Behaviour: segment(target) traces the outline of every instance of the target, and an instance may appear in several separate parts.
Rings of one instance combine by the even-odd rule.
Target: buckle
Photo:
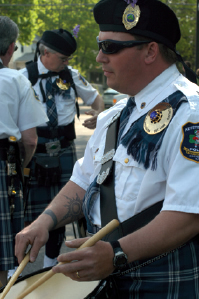
[[[46,151],[49,155],[57,154],[61,149],[61,144],[59,140],[55,140],[57,141],[53,141],[51,142],[45,143]]]

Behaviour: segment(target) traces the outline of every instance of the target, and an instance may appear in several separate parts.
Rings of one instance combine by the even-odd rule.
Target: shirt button
[[[142,103],[141,104],[141,109],[143,109],[145,107],[146,103],[144,102]]]
[[[123,161],[127,164],[129,161],[129,159],[127,158]]]

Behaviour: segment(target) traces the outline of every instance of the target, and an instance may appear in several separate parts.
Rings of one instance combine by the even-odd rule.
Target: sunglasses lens
[[[112,42],[106,41],[102,44],[102,50],[104,50],[104,52],[108,53],[112,54],[110,53],[116,53],[117,51],[116,46],[117,45]]]
[[[97,36],[97,41],[99,49],[100,51],[101,49],[104,54],[114,54],[118,52],[123,49],[136,46],[143,44],[149,43],[151,41],[113,41],[109,40],[99,41],[99,39]]]
[[[102,49],[102,52],[105,54],[110,54],[117,53],[119,51],[118,46],[118,45],[112,42],[108,41],[102,41],[104,42],[100,42],[99,45],[99,50]]]

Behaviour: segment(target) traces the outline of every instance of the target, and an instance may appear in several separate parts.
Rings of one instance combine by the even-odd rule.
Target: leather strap
[[[123,222],[120,223],[119,227],[114,230],[103,238],[104,241],[112,241],[116,240],[133,232],[148,224],[151,221],[159,214],[163,204],[163,200],[161,200],[148,208],[128,219]]]
[[[106,179],[100,186],[100,207],[102,227],[103,227],[109,222],[113,219],[118,219],[115,197],[114,186],[114,168],[115,162],[111,159],[103,164],[100,173],[104,172],[109,166],[111,169],[111,173]],[[103,240],[107,241],[111,241],[116,240],[133,232],[147,224],[155,218],[159,213],[161,209],[163,204],[163,199],[143,211],[121,223],[114,231],[104,237]],[[116,149],[117,137],[120,117],[110,125],[107,132],[105,148],[104,155],[113,148]]]
[[[107,170],[107,168],[110,168],[110,174],[107,178],[100,186],[100,205],[101,217],[102,227],[103,227],[109,222],[113,219],[118,219],[116,204],[115,200],[114,183],[114,163],[113,159],[110,159],[110,160],[103,164],[100,173]],[[119,123],[120,117],[109,126],[107,133],[104,155],[108,152],[113,149],[116,149],[117,139],[118,130],[119,126]]]

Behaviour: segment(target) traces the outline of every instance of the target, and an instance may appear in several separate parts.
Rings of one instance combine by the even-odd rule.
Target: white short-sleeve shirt
[[[70,86],[70,94],[65,99],[60,95],[56,94],[55,99],[58,117],[58,125],[63,126],[67,125],[73,121],[75,117],[76,112],[75,99],[75,94],[74,89]],[[91,106],[98,94],[97,90],[93,88],[91,84],[86,81],[80,74],[78,70],[71,68],[73,67],[67,66],[71,71],[73,80],[75,84],[78,96],[83,100],[84,104]],[[39,98],[42,103],[44,111],[46,111],[46,103],[43,102],[43,99],[39,84],[42,78],[39,78],[37,82],[34,86],[34,90],[35,90]],[[41,61],[39,56],[38,61],[38,68],[39,74],[46,74],[49,70],[45,68]],[[28,78],[28,72],[26,68],[19,71]],[[42,79],[42,84],[44,92],[46,92],[46,79]],[[52,77],[52,83],[59,77],[57,76]],[[46,126],[46,123],[43,123],[42,126]]]
[[[15,136],[18,141],[21,137],[21,132],[31,128],[36,127],[40,125],[44,122],[48,121],[47,114],[43,111],[41,102],[36,98],[35,93],[29,81],[21,74],[16,70],[11,69],[7,68],[2,68],[0,71],[0,139],[6,138],[10,136]]]
[[[135,96],[136,107],[133,110],[123,134],[129,129],[131,124],[168,96],[179,90],[187,97],[188,102],[183,102],[170,123],[164,136],[162,144],[158,152],[157,159],[157,167],[155,171],[150,168],[145,169],[143,165],[134,160],[132,156],[127,154],[127,149],[120,144],[113,158],[115,162],[115,189],[116,203],[119,220],[123,221],[142,211],[160,200],[164,199],[163,210],[170,210],[191,213],[199,213],[199,205],[198,194],[199,188],[194,178],[198,176],[198,170],[199,164],[184,157],[181,152],[180,147],[183,137],[182,126],[188,122],[199,123],[199,87],[189,81],[179,73],[175,65],[167,69]],[[74,182],[86,190],[99,172],[101,168],[101,160],[104,152],[107,129],[107,124],[116,113],[124,108],[127,100],[122,100],[116,105],[99,115],[96,129],[93,135],[90,139],[87,145],[84,158],[76,162],[71,179]],[[101,225],[100,214],[100,200],[99,196],[95,203],[91,214],[93,223],[97,225]]]

